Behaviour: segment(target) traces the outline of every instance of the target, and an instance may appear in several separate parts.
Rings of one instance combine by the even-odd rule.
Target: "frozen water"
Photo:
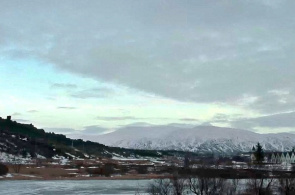
[[[57,180],[53,181],[0,181],[0,195],[41,195],[70,195],[77,194],[81,195],[96,194],[106,195],[119,194],[133,194],[133,195],[137,192],[143,194],[150,180],[78,180]]]

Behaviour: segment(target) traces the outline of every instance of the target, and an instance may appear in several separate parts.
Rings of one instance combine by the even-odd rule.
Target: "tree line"
[[[196,176],[180,177],[175,175],[168,179],[158,179],[154,180],[147,186],[146,193],[153,195],[183,195],[187,194],[204,195],[234,195],[238,194],[243,195],[270,195],[274,194],[291,195],[295,195],[295,178],[254,178],[242,179],[236,178],[230,179],[226,179],[218,177],[214,178],[201,176]]]

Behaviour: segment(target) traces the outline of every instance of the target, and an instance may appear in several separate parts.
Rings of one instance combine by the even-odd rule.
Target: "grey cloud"
[[[36,113],[40,111],[36,110],[29,110],[26,112],[31,113]]]
[[[16,112],[11,115],[13,116],[18,116],[23,115],[21,113],[17,112]]]
[[[75,98],[85,99],[88,98],[100,98],[107,97],[113,95],[114,95],[115,92],[113,88],[106,86],[102,86],[94,88],[84,89],[83,90],[79,89],[77,85],[76,84],[66,83],[55,83],[51,85],[52,90],[53,89],[60,89],[65,90],[68,95]]]
[[[218,113],[216,114],[210,119],[204,122],[203,121],[203,125],[208,126],[206,125],[211,125],[215,123],[221,123],[226,125],[230,125],[231,124],[235,121],[240,120],[243,116],[240,114],[230,114]]]
[[[55,88],[70,89],[76,89],[78,86],[74,84],[66,83],[55,83],[51,85],[51,88]]]
[[[279,128],[294,128],[295,126],[295,112],[289,112],[285,113],[282,113],[278,114],[270,115],[254,118],[244,118],[236,120],[231,123],[233,127],[235,127],[247,129],[251,129],[256,127],[260,127]]]
[[[47,132],[53,132],[59,134],[73,134],[78,132],[80,132],[76,130],[71,128],[49,128],[45,127],[44,130]]]
[[[30,123],[30,121],[25,119],[12,119],[20,123]]]
[[[107,121],[115,121],[132,120],[170,120],[175,118],[159,117],[140,117],[128,116],[112,117],[108,117],[100,116],[95,118],[98,120]],[[178,120],[187,121],[198,121],[197,119],[183,118],[184,119],[180,119]]]
[[[76,107],[66,106],[60,106],[56,108],[58,109],[62,109],[71,110],[76,109]]]
[[[157,126],[166,128],[169,127],[176,127],[187,128],[191,128],[197,125],[192,124],[180,123],[172,123],[164,125],[157,125],[149,123],[143,122],[135,122],[137,123],[133,123],[126,125],[121,125],[119,129],[121,129],[131,127],[144,127]]]
[[[197,122],[200,120],[193,118],[182,118],[178,120],[182,121],[193,122],[191,121],[196,122]]]
[[[291,93],[283,105],[277,98],[268,96],[268,91],[284,88],[294,91],[295,75],[294,54],[295,14],[293,9],[295,2],[290,0],[274,1],[249,1],[245,0],[227,1],[129,1],[120,2],[115,1],[33,1],[29,3],[21,1],[1,1],[0,7],[6,7],[0,14],[0,41],[2,50],[15,52],[14,58],[17,53],[26,52],[42,60],[55,65],[57,68],[84,76],[133,88],[147,92],[182,101],[205,102],[220,102],[231,104],[242,101],[243,97],[257,97],[258,104],[243,104],[246,108],[256,109],[262,112],[271,113],[288,110],[295,107],[294,100],[295,94]],[[84,92],[72,95],[77,98],[100,97],[100,93]],[[8,47],[15,44],[14,48]]]
[[[250,103],[249,107],[259,110],[263,112],[279,112],[282,110],[286,111],[290,111],[294,110],[295,106],[295,87],[291,89],[284,89],[284,88],[276,90],[270,91],[264,94],[257,98],[258,99],[251,104]]]
[[[79,130],[71,128],[43,128],[48,132],[53,132],[58,134],[71,135],[77,135],[82,134],[89,135],[102,134],[110,131],[109,129],[101,127],[94,125],[90,126],[86,126],[82,128],[84,129]]]
[[[210,121],[207,122],[214,123],[219,122],[223,123],[225,122],[229,122],[229,121],[232,116],[230,115],[219,113],[215,115],[214,116]]]
[[[149,123],[143,122],[134,122],[136,123],[131,123],[127,125],[122,125],[120,126],[124,128],[125,127],[133,127],[134,126],[139,127],[143,126],[141,127],[152,126],[154,125]]]
[[[103,98],[112,96],[116,93],[115,92],[112,88],[104,87],[98,87],[96,88],[88,89],[76,91],[71,93],[70,94],[71,97],[83,99],[90,98]]]
[[[85,129],[80,132],[83,134],[88,134],[92,135],[97,134],[102,134],[110,131],[109,129],[94,125],[90,126],[86,126],[83,128]]]
[[[96,117],[97,120],[108,121],[114,121],[129,120],[139,120],[144,119],[146,118],[141,118],[129,116],[123,116],[121,117]]]

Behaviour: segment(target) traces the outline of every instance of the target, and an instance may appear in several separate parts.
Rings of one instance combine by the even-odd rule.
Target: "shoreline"
[[[13,177],[8,177],[2,176],[2,178],[0,178],[0,181],[19,181],[23,180],[26,181],[30,180],[39,181],[48,181],[67,180],[78,180],[76,181],[83,180],[148,180],[164,178],[169,178],[169,176],[157,175],[140,175],[136,176],[136,175],[121,176],[101,177],[82,177],[84,176],[78,177],[49,177],[47,178],[35,176],[30,176],[16,175],[11,176]]]

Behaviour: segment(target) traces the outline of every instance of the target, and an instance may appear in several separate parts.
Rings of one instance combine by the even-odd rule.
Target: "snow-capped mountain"
[[[262,144],[265,150],[276,151],[284,151],[291,150],[295,145],[295,134],[286,133],[270,134],[260,134],[246,130],[208,126],[184,127],[166,125],[168,126],[128,126],[108,134],[100,135],[72,135],[73,138],[80,138],[101,143],[110,146],[138,149],[149,149],[172,150],[190,151],[206,153],[209,152],[226,153],[247,152],[251,151],[252,147],[259,142]]]

